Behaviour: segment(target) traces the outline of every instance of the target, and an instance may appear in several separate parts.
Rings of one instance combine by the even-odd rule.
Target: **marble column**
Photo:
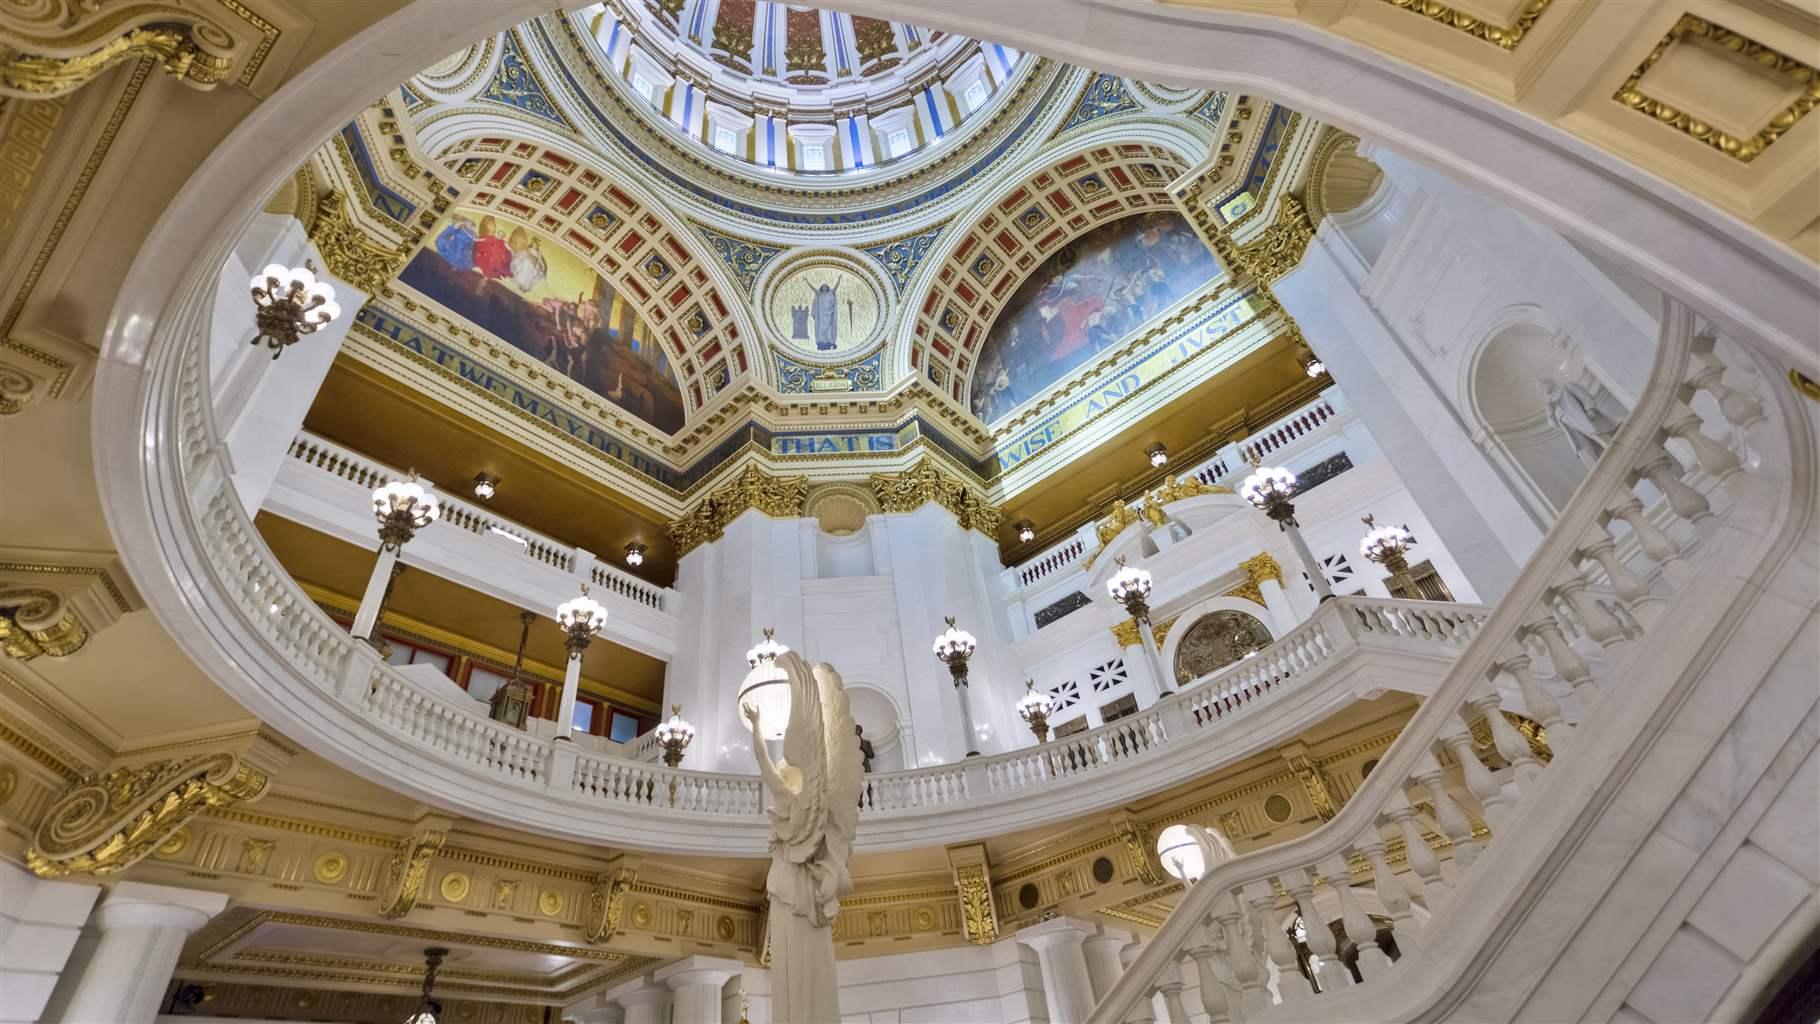
[[[654,975],[654,979],[667,985],[673,994],[671,1024],[722,1024],[723,987],[727,981],[741,972],[741,965],[735,961],[696,956],[685,959],[661,969]]]
[[[1084,940],[1083,947],[1088,978],[1095,1003],[1103,999],[1122,975],[1124,968],[1119,952],[1130,940],[1129,936],[1119,933],[1112,933],[1103,929]]]
[[[623,1024],[668,1024],[671,993],[667,987],[646,982],[642,987],[616,995],[616,1002],[625,1009]]]
[[[0,1022],[37,1022],[71,955],[85,922],[101,890],[97,885],[44,880],[12,864],[0,860]]]
[[[43,1020],[65,1024],[87,1024],[104,1021],[114,1024],[152,1024],[186,939],[228,904],[227,894],[123,881],[105,895],[88,923],[93,945],[85,943],[81,965],[73,959],[53,994]]]
[[[564,1020],[576,1024],[624,1024],[626,1017],[626,1010],[614,1003],[604,1003],[585,1009],[572,1009],[565,1011]]]
[[[1084,950],[1084,940],[1093,933],[1093,926],[1074,919],[1062,917],[1045,921],[1019,931],[1016,936],[1018,942],[1029,946],[1037,952],[1043,978],[1045,995],[1052,1024],[1083,1024],[1097,1002],[1089,980],[1089,969]]]

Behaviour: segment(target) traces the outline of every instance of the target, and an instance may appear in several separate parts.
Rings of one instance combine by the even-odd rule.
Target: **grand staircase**
[[[1780,368],[1742,345],[1701,333],[1688,310],[1669,304],[1651,380],[1608,451],[1591,471],[1513,586],[1363,785],[1335,817],[1311,834],[1210,867],[1087,1019],[1097,1022],[1505,1020],[1703,1021],[1746,1018],[1783,965],[1820,931],[1820,845],[1816,841],[1818,715],[1814,416],[1818,408],[1783,385]],[[1547,749],[1534,748],[1503,713],[1508,710],[1544,724]]]

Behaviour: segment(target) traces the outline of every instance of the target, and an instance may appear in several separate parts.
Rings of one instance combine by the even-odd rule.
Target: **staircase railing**
[[[1664,445],[1672,439],[1700,473],[1717,480],[1727,508],[1780,500],[1757,471],[1765,455],[1753,442],[1742,444],[1750,461],[1701,430],[1709,408],[1714,427],[1735,438],[1774,437],[1753,387],[1726,380],[1727,365],[1710,344],[1694,346],[1692,314],[1670,303],[1651,380],[1605,454],[1587,476],[1516,582],[1356,793],[1330,822],[1296,840],[1220,863],[1199,880],[1088,1019],[1094,1022],[1153,1022],[1158,1000],[1172,1023],[1188,1021],[1178,964],[1197,978],[1203,1011],[1213,1022],[1319,1017],[1318,1006],[1272,1013],[1272,1007],[1318,999],[1376,982],[1393,969],[1380,921],[1367,912],[1360,890],[1370,890],[1388,918],[1395,949],[1405,955],[1437,940],[1480,855],[1513,833],[1515,816],[1550,800],[1543,788],[1569,783],[1576,746],[1611,740],[1585,724],[1600,713],[1599,697],[1620,690],[1625,663],[1656,631],[1691,627],[1668,613],[1680,598],[1701,596],[1684,550],[1699,536],[1704,560],[1725,556],[1711,540],[1726,528],[1725,515],[1683,479],[1690,473]],[[1553,760],[1541,755],[1501,712],[1515,709],[1542,723]],[[1307,975],[1285,925],[1299,912],[1305,927]],[[1643,512],[1656,499],[1673,510],[1674,537]],[[1633,566],[1611,556],[1615,542],[1629,539],[1642,558]],[[1595,580],[1619,602],[1628,624],[1588,590]],[[1342,959],[1336,929],[1356,950],[1357,980]],[[1560,698],[1571,690],[1584,716],[1569,722]],[[1490,751],[1474,744],[1473,728],[1490,730]],[[1330,889],[1333,899],[1316,902],[1316,885]],[[1504,874],[1496,882],[1516,886],[1525,880]]]

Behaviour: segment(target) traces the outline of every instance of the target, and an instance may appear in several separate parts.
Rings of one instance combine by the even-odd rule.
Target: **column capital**
[[[652,975],[654,981],[667,985],[672,991],[691,984],[709,984],[719,986],[743,971],[743,965],[735,960],[703,956],[692,956],[661,968]]]
[[[1018,929],[1015,937],[1017,941],[1039,950],[1045,947],[1067,944],[1080,946],[1087,937],[1095,933],[1095,925],[1070,917],[1057,917]]]
[[[186,935],[192,933],[225,908],[229,897],[224,893],[134,882],[122,882],[113,887],[100,901],[93,918],[94,927],[103,934],[121,928],[153,927],[179,929]]]
[[[645,984],[638,988],[616,994],[612,1000],[628,1011],[635,1007],[668,1000],[671,994],[670,990],[666,987],[654,984]]]

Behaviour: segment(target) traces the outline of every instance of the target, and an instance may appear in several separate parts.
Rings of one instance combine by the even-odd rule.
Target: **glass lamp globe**
[[[1146,570],[1122,564],[1107,584],[1110,597],[1121,603],[1127,603],[1133,595],[1141,599],[1147,598],[1152,588],[1152,575]]]
[[[578,596],[560,604],[557,610],[557,620],[562,627],[572,633],[579,631],[591,635],[599,632],[608,617],[607,610],[584,590]]]
[[[1401,526],[1391,525],[1378,526],[1373,525],[1361,542],[1360,549],[1363,556],[1374,562],[1381,562],[1388,556],[1393,558],[1401,554],[1414,543],[1415,538],[1411,532]]]
[[[1297,481],[1295,474],[1285,468],[1275,467],[1259,467],[1240,484],[1239,493],[1243,498],[1258,508],[1266,508],[1272,501],[1287,497],[1294,493]]]
[[[1159,834],[1156,846],[1157,855],[1166,872],[1179,880],[1190,882],[1197,881],[1204,872],[1206,864],[1205,851],[1200,841],[1188,825],[1179,823],[1167,827]]]
[[[752,704],[759,710],[759,732],[766,740],[782,740],[787,729],[792,705],[791,692],[787,675],[776,663],[776,659],[790,649],[774,639],[772,629],[766,627],[762,641],[746,652],[750,670],[738,689],[737,700],[738,705]]]
[[[950,663],[958,659],[964,661],[972,656],[977,648],[977,640],[972,634],[957,627],[953,617],[946,618],[947,629],[936,637],[933,644],[933,652],[943,663]]]
[[[687,747],[696,734],[696,728],[680,715],[680,705],[673,705],[673,714],[668,720],[658,725],[654,731],[656,740],[660,745],[668,746],[673,744],[682,747]]]
[[[1028,692],[1016,704],[1017,713],[1027,724],[1039,719],[1046,719],[1053,710],[1054,702],[1050,694],[1042,691],[1035,691],[1032,684],[1027,685]]]
[[[440,510],[439,501],[419,484],[413,474],[409,479],[393,480],[375,489],[372,494],[374,514],[379,521],[384,522],[395,513],[407,514],[412,529],[422,529],[439,518]]]

